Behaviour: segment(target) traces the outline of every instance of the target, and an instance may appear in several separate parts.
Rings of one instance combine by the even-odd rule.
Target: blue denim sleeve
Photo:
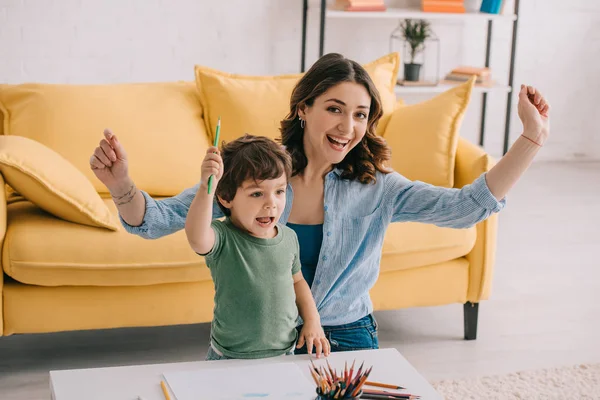
[[[158,200],[153,199],[148,193],[140,190],[145,199],[145,212],[142,224],[138,226],[131,226],[119,215],[122,224],[126,231],[147,239],[156,239],[177,232],[185,227],[185,222],[189,208],[199,188],[199,184],[187,189],[175,196]],[[213,206],[213,219],[224,216],[215,199]]]
[[[482,174],[472,183],[460,189],[439,187],[419,181],[411,181],[396,172],[386,175],[384,194],[385,203],[390,207],[391,222],[405,222],[409,221],[427,223],[443,227],[460,228],[468,228],[486,219],[491,215],[500,211],[505,207],[506,199],[498,201],[490,191],[486,181],[486,173]]]

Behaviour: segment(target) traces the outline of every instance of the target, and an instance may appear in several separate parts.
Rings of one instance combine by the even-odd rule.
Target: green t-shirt
[[[292,350],[297,338],[296,326],[298,318],[298,312],[292,275],[300,271],[299,246],[294,230],[277,223],[277,235],[270,239],[255,238],[239,229],[228,218],[223,221],[215,220],[211,225],[215,233],[215,243],[213,248],[206,256],[206,262],[210,269],[215,287],[215,302],[214,315],[211,328],[211,339],[213,346],[227,357],[248,359],[272,357],[284,354]]]

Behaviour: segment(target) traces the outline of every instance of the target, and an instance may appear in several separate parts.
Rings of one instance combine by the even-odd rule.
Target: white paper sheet
[[[168,372],[163,374],[177,400],[267,400],[280,399],[303,400],[314,400],[316,395],[314,382],[310,382],[295,363],[282,363],[280,364],[270,364],[245,367],[235,367],[192,370],[188,371]]]

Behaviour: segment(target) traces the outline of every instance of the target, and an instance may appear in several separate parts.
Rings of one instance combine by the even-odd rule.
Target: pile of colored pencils
[[[355,359],[349,370],[346,362],[341,376],[337,375],[337,370],[332,368],[326,359],[327,367],[316,367],[312,360],[309,370],[317,386],[316,390],[320,400],[349,399],[363,399],[378,400],[382,399],[403,400],[417,400],[421,397],[413,394],[369,389],[361,389],[365,386],[379,387],[387,389],[402,390],[406,388],[396,385],[366,381],[373,367],[363,370],[364,361],[356,373],[354,373]]]
[[[327,360],[327,368],[323,367],[317,368],[311,360],[310,372],[317,386],[317,393],[321,398],[330,399],[350,399],[355,398],[361,394],[361,389],[370,373],[372,369],[372,367],[363,371],[364,361],[356,373],[354,374],[355,361],[349,370],[346,362],[343,374],[338,376],[336,370],[332,368]]]

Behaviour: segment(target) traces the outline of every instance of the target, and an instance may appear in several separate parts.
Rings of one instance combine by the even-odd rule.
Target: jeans
[[[324,333],[330,343],[332,352],[373,349],[379,349],[377,330],[378,330],[377,323],[373,315],[370,314],[356,321],[348,324],[336,326],[323,326]],[[307,354],[306,344],[301,349],[295,349],[295,354]],[[303,326],[298,326],[297,329],[299,334]]]
[[[206,358],[205,360],[208,361],[218,360],[222,360],[233,359],[230,357],[228,357],[224,355],[219,354],[213,347],[209,342],[209,346]],[[294,355],[294,348],[287,353],[284,355]]]

